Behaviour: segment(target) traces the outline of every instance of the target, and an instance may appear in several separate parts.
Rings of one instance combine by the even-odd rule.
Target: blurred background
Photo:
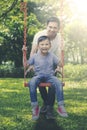
[[[87,7],[87,1],[85,0],[50,0],[46,1],[42,0],[25,0],[24,2],[27,2],[27,43],[26,43],[28,48],[27,57],[29,57],[30,52],[33,38],[36,32],[46,27],[46,22],[48,17],[52,16],[56,16],[60,19],[61,23],[61,28],[64,41],[64,54],[65,68],[65,72],[66,76],[70,75],[69,69],[75,76],[76,70],[74,73],[74,70],[75,66],[78,74],[77,77],[79,76],[83,78],[87,77],[87,65],[86,67],[87,61],[87,10],[86,5]],[[22,49],[24,36],[24,14],[20,9],[21,3],[24,0],[2,0],[4,1],[0,1],[0,77],[23,77],[22,53]],[[80,76],[83,75],[82,77]]]

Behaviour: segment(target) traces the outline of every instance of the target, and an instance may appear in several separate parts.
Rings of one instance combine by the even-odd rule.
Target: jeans
[[[30,80],[29,85],[30,94],[31,102],[37,102],[37,85],[38,87],[39,83],[44,82],[51,83],[52,87],[56,88],[55,89],[57,101],[59,105],[62,105],[63,103],[64,98],[63,95],[63,90],[61,81],[59,80],[58,79],[56,76],[35,76]]]

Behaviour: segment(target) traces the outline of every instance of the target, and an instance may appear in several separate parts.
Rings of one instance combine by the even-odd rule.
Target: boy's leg
[[[56,95],[58,103],[58,107],[57,111],[61,116],[66,117],[68,116],[64,106],[64,100],[63,89],[61,81],[58,80],[57,77],[53,76],[51,77],[49,77],[51,78],[47,81],[50,82],[55,89],[56,93]]]
[[[39,76],[36,76],[32,78],[29,83],[30,96],[32,109],[32,118],[33,120],[37,120],[39,117],[39,113],[40,111],[37,100],[37,93],[36,88],[37,90],[37,85],[39,84],[40,80],[41,79],[37,77]]]
[[[37,120],[39,117],[40,109],[38,105],[38,102],[33,102],[31,103],[32,109],[32,118],[33,120]]]

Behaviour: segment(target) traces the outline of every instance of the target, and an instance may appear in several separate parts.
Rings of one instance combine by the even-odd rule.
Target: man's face
[[[55,38],[56,35],[59,30],[58,25],[56,22],[49,22],[47,26],[47,33],[49,38],[51,39]]]

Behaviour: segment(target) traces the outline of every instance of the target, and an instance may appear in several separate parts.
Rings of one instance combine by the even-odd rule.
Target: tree
[[[66,59],[76,63],[80,63],[82,64],[87,62],[86,53],[87,55],[87,43],[86,45],[87,41],[87,27],[81,23],[79,22],[81,21],[77,21],[75,22],[71,23],[73,24],[68,24],[68,27],[67,25],[65,31],[66,35],[66,39],[65,37],[66,42],[65,47],[66,45],[66,54],[68,59]]]
[[[15,0],[11,1],[13,0],[8,0],[10,1],[5,2],[7,1],[1,1],[0,4],[0,8],[1,6],[0,10],[1,8],[0,13],[0,20],[1,20],[6,17],[11,10],[13,10],[13,9],[17,4],[18,0],[13,1]],[[8,5],[8,3],[9,3],[9,4]]]
[[[0,34],[0,38],[2,42],[1,41],[0,50],[1,50],[0,53],[0,63],[2,63],[2,61],[8,61],[10,60],[14,62],[15,66],[15,67],[19,67],[22,66],[22,54],[23,38],[23,32],[24,24],[23,17],[24,17],[22,12],[20,10],[20,3],[17,4],[19,5],[16,5],[14,9],[10,12],[9,11],[9,15],[6,16],[2,22],[1,20],[1,24],[0,26],[1,30]],[[42,26],[34,14],[32,12],[27,16],[27,20],[30,22],[27,22],[27,40],[29,43],[29,51],[31,47],[31,42],[34,34],[38,31],[38,29]],[[30,2],[29,6],[31,4]]]

